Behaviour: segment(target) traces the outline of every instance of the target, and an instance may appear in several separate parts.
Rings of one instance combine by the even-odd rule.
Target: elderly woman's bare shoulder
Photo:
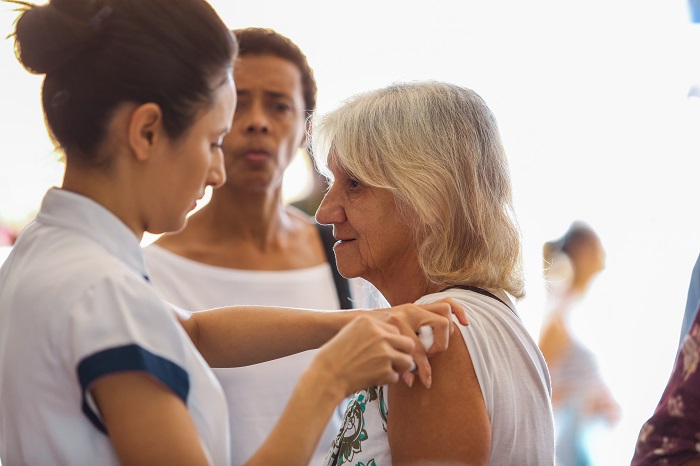
[[[471,465],[488,464],[491,445],[490,423],[484,400],[468,349],[463,338],[451,338],[449,348],[444,352],[430,358],[433,380],[431,388],[427,389],[420,384],[409,387],[404,384],[396,384],[389,387],[389,405],[391,416],[387,429],[393,464],[420,465],[420,459],[430,458],[430,464],[448,465],[467,464]]]

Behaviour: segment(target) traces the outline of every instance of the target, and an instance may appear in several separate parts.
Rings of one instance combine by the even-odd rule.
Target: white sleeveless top
[[[425,296],[415,303],[424,304],[448,297],[455,299],[465,308],[470,324],[465,328],[454,319],[468,348],[484,399],[491,426],[491,442],[490,464],[499,466],[506,465],[541,466],[554,464],[554,437],[550,380],[545,362],[536,344],[515,313],[498,300],[469,290],[452,289]],[[387,435],[387,425],[391,420],[387,386],[369,388],[355,394],[347,407],[342,426],[326,458],[326,466],[346,465],[359,466],[390,466],[392,461]],[[446,430],[459,430],[459,426],[445,426]]]

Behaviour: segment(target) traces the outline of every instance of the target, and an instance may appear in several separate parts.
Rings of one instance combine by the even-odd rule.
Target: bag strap
[[[333,247],[336,241],[332,233],[332,227],[316,223],[317,228],[321,237],[327,261],[331,268],[336,289],[341,309],[352,309],[353,307],[351,301],[349,282],[340,274],[337,268]]]

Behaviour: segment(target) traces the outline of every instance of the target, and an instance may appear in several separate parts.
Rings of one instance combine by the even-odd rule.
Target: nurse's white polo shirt
[[[145,371],[164,384],[186,403],[212,464],[226,465],[230,463],[228,413],[224,395],[219,383],[178,322],[171,309],[149,283],[140,245],[134,233],[109,211],[84,196],[54,188],[47,193],[36,219],[22,233],[0,271],[0,457],[6,465],[114,465],[118,462],[100,417],[87,393],[90,384],[101,376],[122,371]]]

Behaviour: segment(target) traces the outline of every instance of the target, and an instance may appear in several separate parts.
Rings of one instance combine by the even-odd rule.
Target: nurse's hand
[[[411,337],[401,335],[398,327],[366,314],[357,317],[341,329],[337,335],[320,348],[309,368],[329,375],[328,379],[336,384],[343,398],[369,386],[396,383],[401,375],[412,367],[415,342]]]
[[[452,317],[453,313],[462,325],[469,325],[464,309],[455,301],[449,298],[428,304],[406,304],[390,308],[365,312],[351,321],[332,339],[321,348],[314,363],[333,373],[347,395],[369,386],[395,383],[401,376],[408,385],[412,386],[414,375],[410,371],[416,369],[423,384],[429,388],[432,383],[431,370],[427,356],[439,353],[447,349],[450,335],[454,332]],[[418,330],[425,325],[432,329],[433,337],[433,344],[426,348],[418,337]]]
[[[405,304],[386,309],[371,311],[370,314],[398,328],[401,334],[410,338],[414,341],[414,348],[411,354],[416,364],[417,372],[422,383],[429,389],[432,383],[432,374],[430,365],[428,361],[428,357],[446,350],[448,346],[449,340],[455,329],[451,316],[454,315],[461,324],[465,326],[469,324],[465,311],[453,298],[446,298],[427,304]],[[420,328],[425,326],[430,327],[433,334],[432,345],[427,348],[421,342],[418,335]],[[412,386],[414,379],[414,374],[409,371],[405,371],[402,376],[407,385]]]

